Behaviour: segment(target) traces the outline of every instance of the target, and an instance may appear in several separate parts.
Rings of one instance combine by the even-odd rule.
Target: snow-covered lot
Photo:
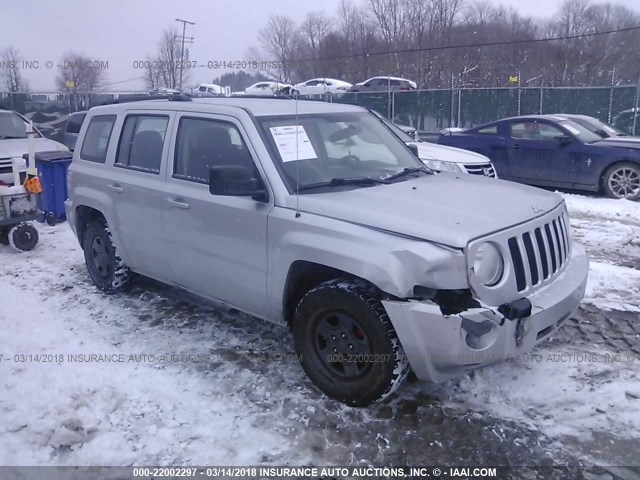
[[[285,464],[485,464],[534,465],[560,463],[640,466],[640,209],[640,203],[566,194],[575,240],[587,246],[591,260],[590,277],[584,304],[556,335],[529,356],[492,366],[440,385],[407,382],[391,400],[366,409],[353,409],[325,398],[307,380],[295,357],[287,331],[224,307],[214,308],[193,305],[185,295],[147,280],[140,281],[129,293],[110,297],[95,290],[86,273],[81,250],[68,225],[40,226],[41,242],[34,251],[22,254],[0,245],[0,465]]]

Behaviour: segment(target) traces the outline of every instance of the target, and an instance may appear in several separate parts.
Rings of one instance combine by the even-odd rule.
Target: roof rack
[[[223,98],[236,98],[241,99],[245,98],[252,99],[294,99],[294,95],[286,95],[282,94],[278,95],[246,95],[248,94],[240,95],[233,95],[233,94],[229,97],[220,97]]]
[[[187,95],[175,95],[142,95],[129,97],[120,99],[116,99],[108,101],[101,103],[101,105],[107,105],[124,103],[144,101],[151,100],[158,100],[181,101],[192,101],[191,97]]]

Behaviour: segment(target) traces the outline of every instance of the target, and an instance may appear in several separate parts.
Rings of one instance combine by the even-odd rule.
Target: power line
[[[343,55],[328,57],[321,57],[290,60],[291,63],[298,62],[325,60],[334,60],[356,58],[366,58],[378,56],[396,54],[417,53],[448,50],[453,49],[510,45],[547,42],[577,39],[611,34],[631,31],[640,30],[640,26],[630,27],[612,30],[597,32],[565,36],[533,39],[527,39],[467,44],[461,44],[398,50],[383,52],[378,52],[363,54],[357,54]]]
[[[193,37],[185,37],[186,31],[186,24],[192,25],[196,24],[193,22],[177,18],[174,20],[183,24],[182,36],[178,37],[181,41],[180,67],[179,89],[182,90],[183,80],[184,55],[184,46],[185,42],[188,43],[194,43]]]

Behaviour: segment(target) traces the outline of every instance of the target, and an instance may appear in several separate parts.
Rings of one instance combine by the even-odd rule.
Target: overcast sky
[[[83,53],[93,59],[108,62],[107,79],[110,90],[143,90],[143,80],[134,78],[144,75],[144,71],[134,69],[134,62],[155,54],[162,30],[168,27],[182,27],[173,19],[180,18],[196,22],[187,28],[187,36],[195,36],[195,44],[189,45],[191,58],[205,67],[193,70],[187,87],[210,81],[225,71],[207,69],[207,61],[233,61],[246,59],[247,48],[256,43],[258,29],[262,29],[271,13],[286,14],[300,21],[309,10],[317,10],[312,3],[288,0],[137,0],[110,0],[106,2],[53,2],[42,0],[0,0],[0,48],[11,45],[19,49],[26,60],[38,62],[39,68],[23,71],[32,91],[54,91],[54,81],[61,56],[68,50]],[[498,3],[515,6],[522,14],[549,17],[557,10],[562,0],[504,0]],[[324,0],[318,4],[328,14],[335,14],[339,0]],[[640,10],[640,0],[617,0],[633,9]]]

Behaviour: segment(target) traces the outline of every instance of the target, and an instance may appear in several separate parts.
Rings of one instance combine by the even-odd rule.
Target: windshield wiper
[[[389,183],[385,180],[366,177],[342,178],[334,178],[329,181],[309,184],[299,186],[297,190],[301,191],[318,188],[348,185],[356,185],[371,186],[377,184],[384,184]]]
[[[388,182],[401,177],[407,175],[419,172],[424,172],[422,173],[430,174],[430,171],[425,167],[413,167],[409,168],[406,168],[390,176],[385,178],[384,180]]]

